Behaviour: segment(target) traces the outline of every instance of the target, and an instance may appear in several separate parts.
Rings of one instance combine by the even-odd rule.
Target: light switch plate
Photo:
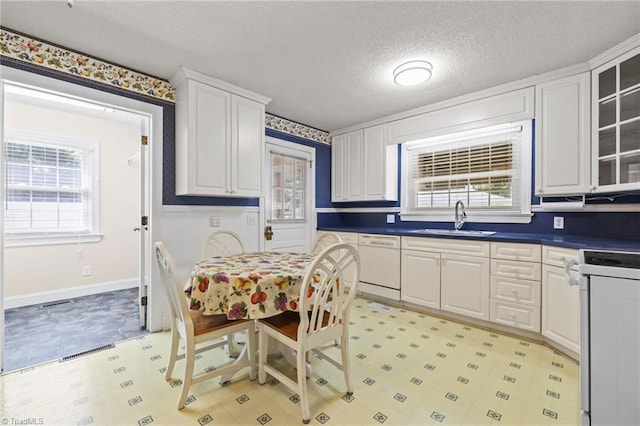
[[[564,229],[564,217],[554,217],[554,229]]]
[[[388,214],[387,217],[387,223],[390,224],[396,223],[395,222],[395,215],[393,214]]]

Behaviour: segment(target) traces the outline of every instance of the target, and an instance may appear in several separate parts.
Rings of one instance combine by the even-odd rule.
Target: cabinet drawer
[[[496,259],[515,260],[534,262],[541,262],[541,246],[537,244],[515,243],[491,242],[491,257]]]
[[[512,261],[499,259],[491,259],[491,275],[521,279],[541,281],[541,263]]]
[[[540,281],[525,280],[513,278],[491,275],[491,298],[509,302],[534,306],[540,306],[541,294],[540,296],[541,286]]]
[[[490,320],[494,322],[531,331],[536,332],[540,332],[540,308],[538,307],[524,305],[491,299],[490,302]]]
[[[428,251],[433,251],[443,253],[474,256],[489,257],[490,249],[490,242],[486,241],[468,240],[457,240],[450,238],[406,237],[402,237],[402,248],[405,249]]]
[[[578,257],[579,251],[575,249],[570,249],[552,246],[542,246],[542,262],[549,265],[556,266],[564,268],[564,267],[569,261]]]

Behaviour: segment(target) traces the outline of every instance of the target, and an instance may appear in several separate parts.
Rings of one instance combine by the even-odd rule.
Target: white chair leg
[[[177,357],[177,353],[179,349],[179,343],[180,339],[178,334],[173,327],[171,333],[171,340],[170,355],[165,375],[165,380],[170,381],[171,377],[175,364]]]
[[[190,386],[192,381],[194,368],[195,350],[195,345],[187,342],[185,352],[185,371],[182,385],[181,392],[178,403],[178,410],[184,408]]]
[[[306,356],[297,356],[297,371],[298,391],[300,399],[300,403],[302,411],[304,425],[310,423],[310,410],[309,405],[307,388],[306,371]]]
[[[347,394],[353,394],[353,388],[350,365],[348,345],[347,337],[343,336],[341,339],[341,349],[342,367],[345,379],[347,390]]]
[[[264,384],[266,381],[266,372],[263,366],[267,363],[268,345],[269,337],[264,330],[265,325],[259,324],[259,342],[258,347],[259,345],[258,376],[258,380],[260,384]]]
[[[256,356],[258,355],[257,350],[258,347],[257,342],[257,337],[253,326],[247,333],[247,342],[246,342],[248,353],[248,357],[250,365],[249,375],[251,380],[256,380]]]

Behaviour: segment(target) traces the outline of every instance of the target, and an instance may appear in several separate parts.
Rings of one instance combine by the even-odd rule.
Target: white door
[[[316,226],[315,209],[315,148],[293,143],[274,138],[266,137],[266,157],[265,196],[263,204],[264,210],[263,238],[265,251],[302,252],[308,252],[314,239]]]

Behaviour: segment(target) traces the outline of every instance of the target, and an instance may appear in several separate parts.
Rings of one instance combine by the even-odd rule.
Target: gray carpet
[[[139,289],[135,288],[75,298],[51,303],[5,310],[5,327],[4,372],[13,371],[44,362],[59,359],[103,346],[146,334],[148,332],[139,326],[137,301]]]

